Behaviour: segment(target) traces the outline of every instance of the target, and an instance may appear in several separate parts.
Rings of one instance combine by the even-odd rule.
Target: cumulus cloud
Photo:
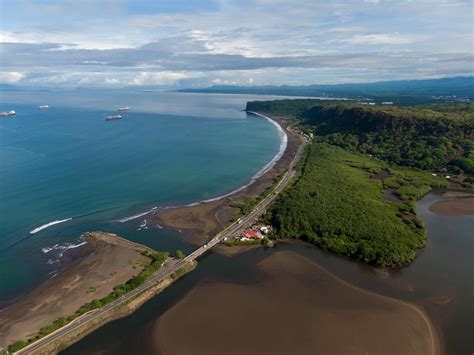
[[[0,72],[0,83],[6,83],[10,84],[17,83],[22,80],[25,76],[25,75],[19,72]]]
[[[120,80],[119,80],[115,78],[107,78],[109,77],[105,78],[104,84],[107,85],[112,85],[110,86],[119,85],[121,84]]]
[[[192,75],[178,72],[169,72],[165,71],[163,72],[141,72],[136,76],[129,81],[129,84],[138,86],[145,85],[173,85],[181,80],[192,77]]]
[[[10,73],[28,73],[28,77],[15,75],[4,77],[3,81],[50,85],[89,85],[93,86],[150,85],[183,85],[238,84],[242,85],[333,82],[348,81],[371,81],[386,78],[419,78],[469,74],[473,70],[471,2],[462,1],[400,1],[369,0],[362,2],[331,0],[320,2],[309,0],[249,0],[244,2],[233,0],[207,1],[184,7],[173,1],[158,7],[149,2],[113,1],[100,2],[86,1],[43,2],[31,0],[7,2],[3,9],[10,14],[3,27],[9,31],[0,31],[0,63],[4,71]],[[38,16],[45,12],[49,16]]]

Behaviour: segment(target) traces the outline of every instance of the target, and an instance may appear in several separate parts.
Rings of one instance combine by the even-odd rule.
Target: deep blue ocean
[[[192,248],[178,232],[150,225],[144,212],[170,206],[187,204],[225,194],[247,183],[279,152],[281,141],[278,129],[265,119],[246,114],[243,110],[247,101],[270,98],[260,96],[169,93],[116,90],[112,91],[71,90],[67,91],[34,91],[0,92],[0,111],[15,109],[18,116],[0,118],[0,306],[26,293],[46,279],[52,277],[69,262],[68,253],[83,242],[80,235],[87,230],[101,230],[118,234],[160,250],[174,251],[177,247],[189,252]],[[104,121],[104,115],[114,114],[119,106],[130,106],[132,110],[123,114],[124,118],[118,121]],[[39,110],[38,105],[50,104],[49,110]]]

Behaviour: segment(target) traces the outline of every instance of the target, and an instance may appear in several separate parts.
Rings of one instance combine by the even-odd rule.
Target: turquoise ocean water
[[[144,212],[169,206],[186,204],[222,195],[248,183],[280,150],[281,138],[277,128],[265,119],[248,115],[243,110],[247,101],[265,98],[260,96],[162,93],[157,92],[72,90],[68,91],[34,91],[0,92],[0,111],[16,109],[17,117],[0,117],[0,306],[4,306],[48,278],[52,277],[67,264],[70,251],[82,243],[80,235],[87,230],[102,230],[115,233],[158,249],[172,251],[178,248],[188,251],[192,249],[177,232],[150,225]],[[113,114],[118,106],[130,106],[133,110],[123,114],[124,120],[105,122],[104,115]],[[39,104],[49,104],[51,109],[38,110]]]

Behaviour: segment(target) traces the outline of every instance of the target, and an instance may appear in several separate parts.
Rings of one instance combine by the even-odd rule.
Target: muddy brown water
[[[440,338],[442,351],[447,354],[471,354],[474,349],[474,341],[471,335],[474,328],[474,309],[472,301],[474,297],[473,258],[474,216],[449,217],[439,215],[429,211],[429,205],[442,200],[441,193],[431,193],[418,202],[418,215],[428,227],[428,243],[413,264],[406,267],[389,271],[381,270],[341,257],[326,253],[314,247],[300,244],[279,244],[273,248],[254,249],[231,258],[211,252],[200,259],[198,268],[146,304],[131,316],[108,324],[69,348],[64,354],[102,354],[159,353],[153,335],[160,318],[197,287],[207,284],[219,284],[249,285],[260,283],[262,276],[257,265],[267,257],[280,251],[293,251],[311,260],[345,281],[360,288],[396,299],[409,302],[423,309],[431,320]],[[241,338],[243,334],[236,334],[235,342]],[[194,315],[190,314],[183,318],[183,322]],[[252,325],[252,318],[247,322]]]

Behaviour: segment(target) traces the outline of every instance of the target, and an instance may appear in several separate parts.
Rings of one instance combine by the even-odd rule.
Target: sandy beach
[[[5,347],[16,340],[25,340],[36,334],[41,327],[47,325],[62,316],[69,316],[87,302],[104,297],[110,293],[116,285],[124,283],[140,272],[145,264],[149,264],[149,259],[141,254],[144,251],[152,251],[151,249],[110,234],[99,232],[85,233],[86,244],[80,248],[89,249],[84,251],[86,255],[69,266],[55,277],[47,281],[10,307],[0,312],[0,347]]]
[[[438,202],[430,206],[430,211],[434,212],[441,215],[448,216],[453,216],[474,215],[474,192],[466,192],[448,191],[441,196],[446,199]]]
[[[286,170],[297,151],[302,139],[296,134],[287,128],[287,124],[281,117],[270,117],[283,128],[288,137],[287,146],[283,155],[271,168],[262,175],[257,178],[248,186],[233,194],[217,200],[209,202],[205,202],[189,207],[180,207],[164,210],[151,218],[152,222],[168,227],[182,230],[188,241],[196,245],[204,243],[225,226],[237,211],[231,204],[245,199],[250,196],[259,194],[272,184],[274,178]]]
[[[162,354],[286,354],[439,354],[438,337],[429,319],[422,310],[410,304],[359,289],[335,277],[317,264],[302,256],[284,250],[265,258],[257,266],[258,280],[248,284],[217,282],[206,282],[199,284],[164,315],[155,321],[153,328],[155,352]]]

